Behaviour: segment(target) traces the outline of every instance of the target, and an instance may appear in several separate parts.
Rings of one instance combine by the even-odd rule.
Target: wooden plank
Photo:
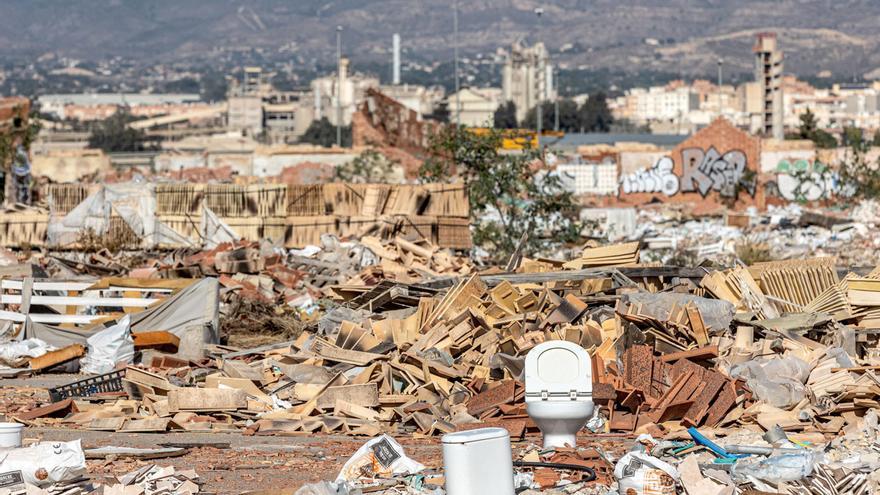
[[[371,409],[353,404],[344,400],[338,399],[335,404],[334,409],[334,414],[341,415],[371,421],[377,421],[379,418],[379,414],[375,411]]]
[[[387,356],[379,354],[343,349],[337,347],[321,339],[315,339],[312,345],[312,351],[323,358],[332,361],[360,366],[365,366],[373,361],[387,359]]]
[[[673,353],[664,354],[660,356],[661,361],[665,363],[674,363],[679,360],[683,359],[700,360],[705,360],[718,357],[718,349],[717,345],[710,345]]]
[[[167,331],[148,331],[144,332],[132,333],[135,349],[156,349],[171,353],[177,353],[180,338]]]
[[[168,391],[169,412],[192,411],[227,411],[247,408],[247,395],[243,390],[220,389],[208,389],[189,387]]]
[[[57,296],[49,296],[31,295],[30,299],[31,305],[60,306],[66,306],[71,305],[80,307],[83,306],[106,307],[134,307],[145,308],[161,300],[152,298],[131,298],[121,297],[117,298],[107,297],[91,297],[87,296],[79,297]],[[0,303],[7,304],[22,304],[23,296],[14,294],[2,294],[0,297]]]
[[[65,362],[77,358],[82,357],[85,353],[85,347],[79,344],[74,344],[58,350],[48,352],[41,356],[29,360],[31,370],[42,370]]]
[[[121,432],[133,433],[142,432],[163,432],[167,431],[171,418],[145,418],[143,419],[129,419],[124,422],[121,428],[117,429],[116,431]]]
[[[317,407],[321,409],[328,409],[333,408],[338,400],[343,400],[358,406],[369,407],[376,407],[380,405],[377,383],[367,383],[359,385],[347,385],[334,387],[330,387],[317,399]]]
[[[69,323],[70,324],[87,324],[107,318],[108,315],[77,315],[55,314],[45,314],[31,313],[27,315],[21,313],[3,310],[0,310],[0,320],[6,321],[10,321],[18,323],[23,323],[29,318],[34,322],[38,323],[59,324]]]
[[[699,346],[706,346],[709,342],[708,333],[703,321],[702,316],[698,308],[693,306],[687,308],[687,314],[691,327],[693,336]]]
[[[169,382],[165,377],[136,367],[130,366],[126,368],[125,375],[125,380],[136,384],[146,386],[155,390],[168,391],[178,388]]]

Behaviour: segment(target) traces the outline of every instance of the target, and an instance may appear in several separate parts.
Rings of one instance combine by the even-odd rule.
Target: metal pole
[[[454,18],[453,17],[454,38],[453,42],[454,48],[454,68],[455,90],[455,116],[456,114],[455,121],[457,126],[461,125],[460,118],[461,107],[460,102],[459,57],[458,53],[459,49],[458,30],[458,0],[454,0],[453,10]]]
[[[341,45],[341,40],[342,26],[336,26],[337,74],[337,87],[336,110],[336,143],[337,147],[342,147],[342,132],[341,128],[342,122],[342,104],[341,102],[343,94],[342,81]]]
[[[538,66],[539,71],[538,78],[538,95],[536,110],[536,131],[539,149],[540,147],[540,139],[542,131],[542,124],[543,114],[542,110],[543,96],[543,82],[546,72],[546,68],[539,63]],[[538,37],[539,42],[541,38],[540,31],[541,33],[543,9],[539,7],[534,10],[538,18],[537,39]]]
[[[560,130],[559,113],[559,91],[558,72],[555,67],[553,70],[553,83],[556,89],[554,97],[554,130],[558,132]]]
[[[719,58],[717,62],[718,72],[718,99],[719,111],[718,113],[720,117],[723,113],[722,104],[722,92],[723,74],[722,69],[723,63],[723,59]]]

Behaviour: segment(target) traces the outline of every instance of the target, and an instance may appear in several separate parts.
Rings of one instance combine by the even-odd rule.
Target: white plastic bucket
[[[0,448],[18,448],[22,446],[22,432],[24,425],[18,423],[4,422],[0,422]]]

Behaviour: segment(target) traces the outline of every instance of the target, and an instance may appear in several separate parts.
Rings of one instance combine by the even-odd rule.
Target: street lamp
[[[718,96],[719,116],[723,114],[722,105],[722,93],[723,71],[723,59],[719,57],[717,61],[718,77]]]
[[[341,127],[343,114],[341,101],[343,93],[342,82],[341,33],[343,29],[341,25],[337,25],[336,30],[337,81],[336,115],[336,141],[337,147],[342,147],[342,134]]]
[[[460,99],[459,58],[458,53],[459,49],[458,30],[458,0],[454,0],[453,5],[453,22],[454,38],[453,42],[454,48],[454,74],[455,86],[456,124],[457,126],[461,125],[460,118],[460,113],[461,109],[460,104]]]
[[[558,71],[554,66],[553,71],[553,79],[552,81],[555,86],[554,103],[554,130],[558,132],[560,128],[559,115],[559,94],[558,90],[559,86]]]
[[[536,118],[537,122],[536,127],[536,131],[539,148],[540,146],[540,140],[542,129],[542,121],[543,85],[541,84],[545,75],[546,70],[539,62],[538,67],[539,67],[538,82],[538,95],[536,111]],[[544,9],[538,6],[534,11],[538,18],[537,38],[540,42],[541,37],[542,17],[544,13]]]

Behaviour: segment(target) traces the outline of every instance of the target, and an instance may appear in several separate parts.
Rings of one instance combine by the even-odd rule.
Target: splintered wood
[[[136,349],[155,354],[144,366],[129,366],[113,392],[71,397],[63,401],[15,411],[19,420],[34,424],[59,424],[102,431],[134,432],[187,431],[212,432],[235,430],[250,435],[307,435],[325,433],[374,436],[381,433],[435,435],[488,425],[506,427],[516,439],[536,430],[524,404],[523,359],[538,344],[556,340],[576,343],[591,355],[593,399],[610,432],[664,434],[689,427],[712,428],[736,424],[835,435],[850,423],[845,419],[880,406],[880,336],[874,331],[880,324],[880,271],[863,277],[850,274],[839,280],[832,259],[769,263],[714,271],[638,265],[639,243],[589,248],[571,262],[522,259],[513,273],[492,269],[482,273],[421,238],[396,235],[389,238],[362,236],[357,257],[368,253],[373,265],[342,278],[338,267],[352,256],[340,247],[325,260],[294,256],[291,272],[256,275],[281,262],[261,254],[257,246],[242,243],[209,253],[199,263],[217,269],[227,290],[268,292],[299,276],[312,276],[314,290],[333,300],[322,315],[291,341],[248,349],[217,345],[206,348],[207,359],[190,361],[170,355],[186,342],[167,332],[143,332],[134,336]],[[296,208],[313,213],[327,197],[374,211],[405,211],[427,201],[419,188],[322,188],[301,187]],[[797,358],[810,367],[796,377],[804,392],[802,401],[782,407],[751,374],[777,357]],[[32,370],[49,369],[82,356],[83,346],[67,346],[30,360]],[[31,290],[25,282],[4,281],[5,298],[21,302]],[[84,289],[105,290],[119,285],[120,280],[108,279]],[[730,370],[746,363],[755,368],[732,375]],[[53,303],[60,299],[41,299],[39,294],[32,303]],[[153,285],[176,289],[169,280]]]

